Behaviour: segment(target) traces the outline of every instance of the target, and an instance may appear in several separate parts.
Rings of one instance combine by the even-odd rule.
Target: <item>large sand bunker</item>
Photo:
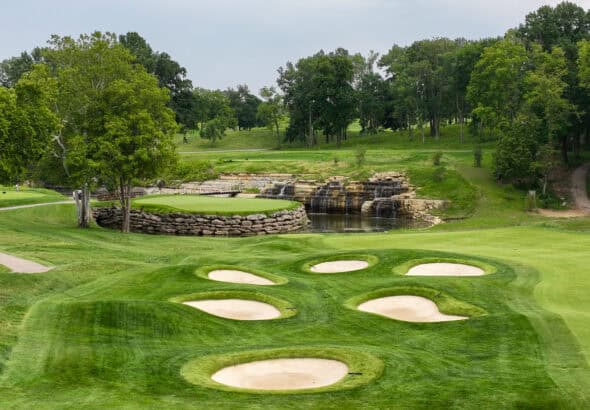
[[[468,317],[451,315],[447,315],[440,312],[437,305],[432,301],[424,297],[404,295],[379,298],[371,300],[358,305],[358,309],[365,312],[373,313],[388,317],[393,319],[410,322],[425,322],[423,323],[438,322],[455,321],[468,319]]]
[[[358,260],[341,260],[335,261],[321,263],[314,265],[310,268],[311,272],[318,273],[335,273],[348,272],[360,270],[367,268],[370,264],[366,261]]]
[[[214,270],[208,273],[208,278],[212,280],[224,282],[244,284],[259,285],[267,286],[276,284],[270,280],[254,274],[237,270]]]
[[[256,361],[223,368],[211,376],[213,380],[224,385],[246,389],[267,390],[295,390],[317,388],[332,385],[348,375],[348,366],[344,363],[336,360],[312,358],[290,358],[288,359],[279,359]]]
[[[42,273],[47,272],[52,269],[52,267],[48,267],[35,262],[13,256],[8,254],[0,253],[0,264],[5,266],[12,271],[16,273],[25,273],[29,274],[38,273]]]
[[[243,320],[266,320],[275,319],[281,317],[281,312],[275,306],[265,303],[257,301],[240,299],[210,299],[206,300],[192,301],[183,302],[183,304],[196,308],[212,315],[228,319]]]
[[[474,266],[456,263],[425,263],[412,267],[407,273],[408,276],[481,276],[485,274],[484,270]]]

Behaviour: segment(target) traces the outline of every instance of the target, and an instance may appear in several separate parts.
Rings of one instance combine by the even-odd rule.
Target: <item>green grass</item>
[[[586,360],[590,355],[590,337],[587,262],[590,234],[535,225],[497,229],[418,232],[410,231],[361,235],[291,235],[234,239],[129,235],[97,228],[82,231],[74,227],[75,209],[71,204],[0,213],[0,250],[24,257],[32,257],[56,266],[55,270],[39,275],[0,274],[0,396],[6,408],[327,408],[407,408],[583,408],[590,398],[590,372]],[[384,367],[370,366],[376,377],[365,384],[309,394],[246,394],[203,384],[212,370],[231,362],[271,357],[278,348],[281,352],[314,351],[357,353],[376,358]],[[285,301],[297,309],[297,315],[280,320],[245,322],[221,319],[169,300],[188,295],[221,292],[260,293],[260,287],[211,281],[194,273],[211,266],[238,266],[245,271],[265,271],[289,279],[287,284],[262,288],[264,295]],[[465,321],[434,324],[405,323],[347,308],[348,300],[400,288],[418,293],[425,289],[452,302],[481,309],[487,313]],[[475,259],[496,268],[495,274],[475,278],[407,277],[391,273],[394,268],[421,258]],[[302,268],[308,262],[352,255],[371,255],[377,262],[365,270],[334,275],[311,275]],[[193,366],[188,371],[202,382],[188,383],[186,366]]]
[[[0,186],[0,208],[7,207],[33,204],[54,202],[66,200],[67,198],[54,191],[38,188],[22,188],[17,192],[14,187],[10,187]]]
[[[161,213],[171,213],[182,212],[192,214],[215,215],[245,215],[258,213],[271,214],[280,210],[295,209],[301,205],[297,202],[282,200],[256,199],[246,198],[223,198],[210,196],[188,195],[162,195],[160,196],[149,196],[133,200],[132,206],[138,209],[142,209],[148,212]]]

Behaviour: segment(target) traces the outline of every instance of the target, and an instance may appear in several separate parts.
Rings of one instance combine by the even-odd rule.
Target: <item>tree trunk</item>
[[[84,184],[82,190],[74,191],[73,196],[76,203],[77,210],[78,228],[89,228],[90,224],[90,193],[87,184]]]
[[[568,144],[567,137],[562,137],[561,152],[562,150],[562,159],[565,165],[569,163],[568,152]]]
[[[412,141],[413,139],[413,130],[410,122],[409,115],[406,115],[406,119],[407,125],[409,132],[409,140]]]
[[[277,148],[279,149],[281,148],[280,131],[279,126],[279,122],[277,121],[275,121],[275,125],[277,137]]]
[[[435,137],[436,133],[435,128],[435,123],[433,118],[430,118],[429,122],[430,126],[430,135],[431,137]]]
[[[126,233],[130,232],[130,195],[131,189],[130,184],[126,183],[121,177],[119,181],[120,201],[123,215],[121,229],[122,232]]]
[[[425,133],[423,125],[421,120],[419,126],[421,134],[422,142],[424,145],[425,143]]]
[[[460,128],[460,142],[463,143],[464,141],[464,118],[461,112],[459,120]]]

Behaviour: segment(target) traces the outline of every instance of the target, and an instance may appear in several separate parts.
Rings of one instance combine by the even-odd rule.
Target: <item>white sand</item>
[[[412,267],[407,273],[408,276],[481,276],[486,273],[480,268],[468,265],[455,263],[427,263]]]
[[[52,269],[52,267],[48,267],[35,262],[19,258],[8,254],[0,253],[0,264],[5,266],[12,271],[16,273],[25,273],[29,274],[38,273],[43,273],[48,271]]]
[[[360,270],[367,268],[370,264],[366,261],[356,260],[342,260],[338,261],[325,262],[315,265],[310,268],[311,271],[315,273],[333,273],[348,272]]]
[[[394,319],[410,322],[440,322],[464,320],[469,318],[462,316],[447,315],[440,312],[437,305],[432,301],[424,297],[403,295],[401,296],[393,296],[375,299],[363,303],[358,306],[359,310],[366,312],[374,313]]]
[[[208,273],[208,278],[212,280],[224,282],[246,284],[257,285],[261,285],[265,286],[274,285],[275,283],[268,279],[246,272],[235,270],[214,270]]]
[[[311,358],[292,358],[288,359],[278,359],[258,361],[227,367],[220,370],[213,374],[212,379],[217,382],[229,386],[248,389],[267,390],[293,390],[315,388],[331,385],[345,377],[348,373],[348,367],[345,363],[335,360]]]
[[[231,319],[240,320],[269,320],[281,317],[281,312],[275,306],[265,303],[251,300],[235,299],[212,299],[210,300],[204,300],[184,302],[183,304],[193,307],[215,316]]]

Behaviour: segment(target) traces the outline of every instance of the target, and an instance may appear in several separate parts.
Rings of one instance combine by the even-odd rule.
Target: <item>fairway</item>
[[[556,264],[548,255],[531,263],[557,232],[539,227],[441,233],[395,233],[364,235],[297,235],[234,239],[125,235],[103,229],[79,230],[72,225],[73,206],[63,205],[17,211],[1,215],[0,247],[5,251],[57,266],[54,270],[34,277],[0,273],[4,301],[2,305],[2,396],[7,403],[25,407],[38,406],[65,407],[74,401],[93,408],[108,405],[147,408],[202,406],[220,408],[253,407],[296,408],[300,406],[326,408],[388,407],[393,401],[403,407],[422,407],[428,403],[439,407],[514,407],[520,402],[550,408],[586,400],[590,379],[585,357],[590,347],[584,326],[586,309],[576,290],[586,281],[584,253],[575,250],[590,246],[589,234],[561,231],[559,243],[577,243],[570,251],[561,248],[569,263]],[[370,366],[361,372],[370,378],[359,380],[350,375],[313,393],[300,396],[264,393],[246,396],[209,379],[217,370],[240,363],[289,357],[317,357],[356,366],[358,355],[368,355]],[[439,323],[409,323],[355,310],[365,300],[410,294],[433,300],[442,314],[464,316],[469,319]],[[207,299],[246,299],[269,303],[287,313],[283,317],[268,321],[239,321],[217,317],[180,302]],[[397,272],[416,260],[450,260],[489,268],[489,274],[477,277],[409,277]],[[219,282],[206,278],[207,271],[233,266],[252,272],[267,272],[285,280],[273,287]],[[309,266],[333,260],[370,260],[370,266],[363,270],[325,275],[309,272]],[[13,244],[30,243],[26,249]],[[17,325],[24,319],[21,332]]]
[[[277,211],[288,209],[294,209],[300,205],[296,202],[281,200],[258,199],[244,198],[223,198],[210,196],[188,195],[164,195],[162,196],[151,196],[134,200],[133,203],[134,207],[143,209],[147,211],[160,212],[166,213],[173,212],[184,212],[193,214],[214,215],[244,215],[258,213],[271,213]]]
[[[27,188],[17,191],[12,187],[4,187],[0,186],[0,208],[15,206],[34,204],[47,203],[61,201],[68,199],[60,195],[57,192],[45,189],[29,189]]]

